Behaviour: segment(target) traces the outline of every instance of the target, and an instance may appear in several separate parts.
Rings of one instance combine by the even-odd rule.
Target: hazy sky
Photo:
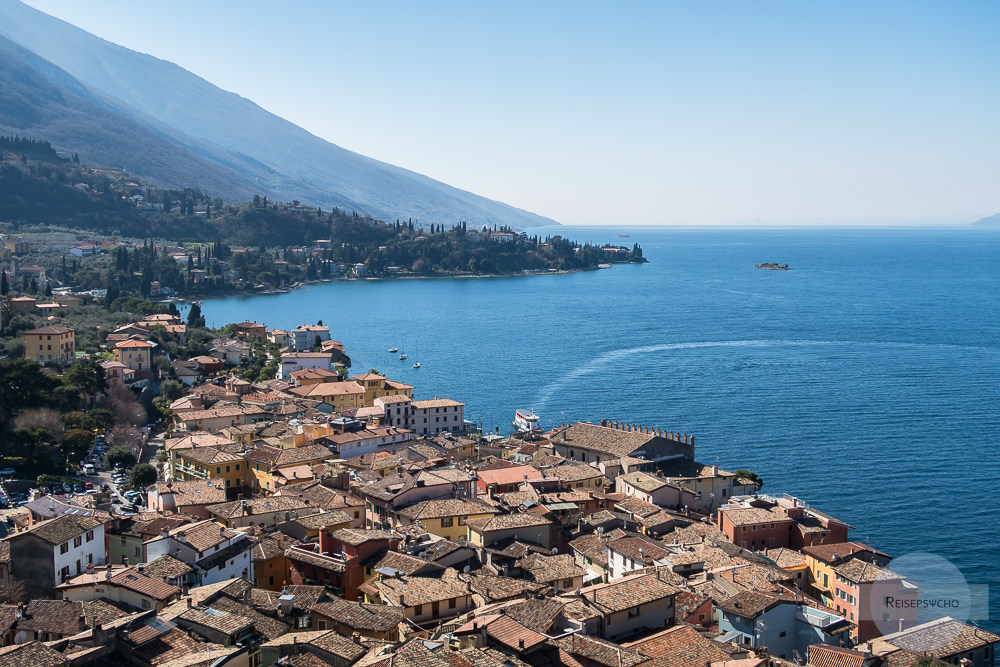
[[[116,43],[173,62],[340,146],[570,224],[888,223],[965,222],[1000,211],[1000,3],[996,2],[494,2],[356,2],[30,0],[29,4]]]

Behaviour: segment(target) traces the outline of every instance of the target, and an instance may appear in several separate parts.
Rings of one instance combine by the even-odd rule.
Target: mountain
[[[227,92],[172,63],[115,45],[14,0],[0,0],[0,34],[60,69],[84,89],[73,92],[111,113],[152,133],[219,170],[217,178],[200,180],[201,184],[231,182],[212,194],[228,199],[245,199],[245,185],[251,182],[257,192],[288,201],[294,199],[327,208],[337,206],[387,220],[414,218],[423,222],[453,224],[463,220],[475,225],[501,224],[517,228],[556,224],[550,219],[449,186],[422,175],[360,155],[319,138],[234,93]],[[131,172],[151,174],[144,151],[140,151],[126,164]],[[67,150],[75,150],[65,137],[40,136]],[[91,162],[110,163],[102,157],[78,151]],[[172,180],[164,183],[173,186],[186,185]]]
[[[1000,226],[1000,213],[985,217],[984,217],[970,224],[977,226]]]

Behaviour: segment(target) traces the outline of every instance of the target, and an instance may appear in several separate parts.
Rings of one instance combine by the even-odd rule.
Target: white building
[[[460,433],[464,428],[464,410],[465,404],[451,399],[441,398],[414,401],[402,395],[392,395],[375,399],[374,404],[385,411],[385,423],[390,426],[397,426],[409,429],[420,435],[436,435],[443,432]]]
[[[65,514],[56,518],[37,523],[30,528],[9,538],[11,560],[10,577],[24,581],[29,597],[48,597],[54,588],[70,578],[85,573],[88,565],[103,565],[105,561],[105,527],[103,522],[95,517]]]
[[[324,370],[331,370],[332,362],[332,354],[325,352],[294,352],[282,354],[279,366],[279,379],[286,380],[290,378],[291,374],[297,371],[316,368]]]
[[[245,534],[225,528],[210,519],[179,527],[146,542],[147,560],[152,561],[164,555],[169,555],[195,568],[191,585],[204,585],[238,577],[253,580],[252,543]]]
[[[319,338],[321,342],[330,340],[330,331],[328,327],[319,324],[315,325],[301,325],[297,327],[290,332],[290,342],[296,351],[312,350],[315,345],[316,338]]]

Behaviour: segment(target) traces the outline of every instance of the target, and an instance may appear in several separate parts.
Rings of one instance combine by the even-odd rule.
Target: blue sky
[[[109,40],[173,62],[341,146],[570,224],[891,224],[968,221],[1000,211],[1000,3],[992,2],[751,2],[500,2],[190,2],[30,0],[29,4]]]

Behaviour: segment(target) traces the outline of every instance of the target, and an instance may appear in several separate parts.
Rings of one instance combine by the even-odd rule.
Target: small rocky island
[[[791,270],[787,263],[783,265],[776,263],[761,263],[759,264],[755,264],[754,269],[772,270]]]

